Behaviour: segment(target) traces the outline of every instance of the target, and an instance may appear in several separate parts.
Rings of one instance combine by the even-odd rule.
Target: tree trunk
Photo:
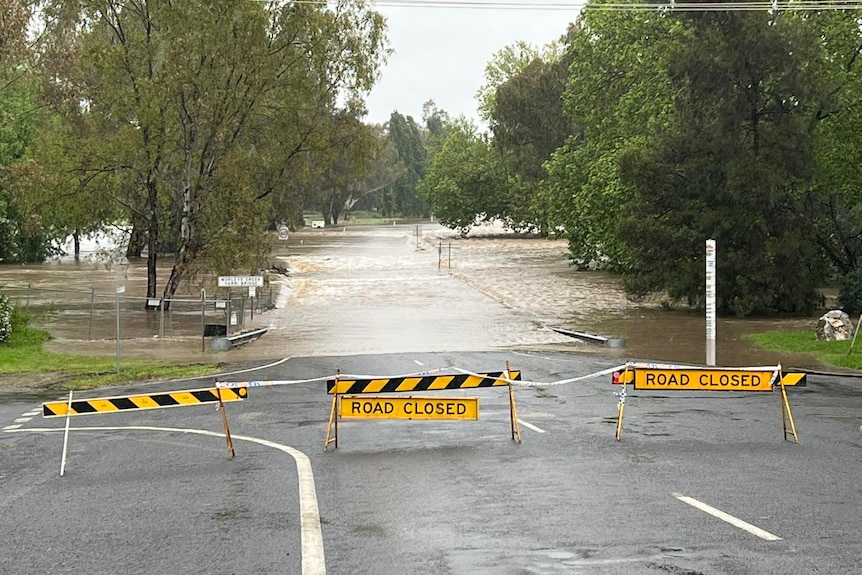
[[[143,249],[146,242],[145,229],[136,222],[135,222],[129,237],[129,241],[126,252],[126,257],[133,257],[140,258],[143,252]]]
[[[75,229],[72,234],[73,240],[74,249],[73,247],[74,255],[74,260],[79,262],[80,258],[80,235],[79,230]]]

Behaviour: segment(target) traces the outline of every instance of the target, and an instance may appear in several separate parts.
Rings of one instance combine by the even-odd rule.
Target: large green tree
[[[705,268],[702,255],[706,238],[715,239],[718,245],[717,296],[719,311],[741,316],[770,311],[809,311],[816,302],[815,288],[823,281],[822,266],[810,219],[801,213],[801,196],[813,174],[812,134],[814,114],[823,106],[817,41],[796,19],[760,12],[697,13],[680,17],[680,23],[692,32],[687,40],[672,51],[667,74],[676,91],[672,121],[653,131],[648,146],[627,150],[621,159],[621,182],[634,191],[619,223],[619,235],[633,257],[623,279],[628,290],[636,296],[662,290],[672,298],[699,304],[703,302]]]
[[[501,156],[491,143],[468,120],[458,119],[444,125],[442,134],[434,143],[425,177],[419,184],[419,194],[430,206],[433,213],[441,223],[466,235],[472,227],[481,221],[506,217],[508,204],[507,192],[508,184],[505,167]]]
[[[419,126],[410,115],[406,117],[396,111],[391,113],[388,125],[388,136],[404,169],[402,173],[392,186],[393,200],[392,209],[407,217],[428,216],[428,207],[417,195],[417,185],[425,173],[427,161],[427,151],[425,143],[425,138]]]
[[[189,0],[181,2],[162,0],[53,0],[49,5],[59,16],[50,32],[57,38],[73,35],[80,50],[64,74],[64,82],[79,87],[79,98],[85,105],[86,137],[79,140],[84,150],[77,171],[90,190],[123,207],[131,224],[147,239],[149,297],[157,295],[157,257],[170,253],[174,264],[162,294],[170,298],[184,281],[203,268],[220,273],[257,271],[269,247],[264,230],[273,219],[274,206],[300,208],[302,201],[289,201],[283,196],[300,192],[293,175],[307,176],[303,156],[325,141],[340,97],[357,98],[371,87],[386,51],[383,19],[362,2],[346,1],[323,4],[273,3]]]

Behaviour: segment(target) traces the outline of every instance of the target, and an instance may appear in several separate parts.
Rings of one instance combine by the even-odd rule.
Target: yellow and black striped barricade
[[[442,419],[478,420],[479,411],[478,398],[415,396],[404,398],[384,396],[365,397],[374,394],[386,394],[406,392],[425,392],[503,387],[508,387],[512,438],[520,443],[521,435],[511,382],[521,380],[520,371],[510,371],[507,366],[506,371],[483,373],[463,373],[447,375],[425,375],[373,378],[342,378],[338,376],[327,381],[327,391],[333,398],[324,447],[325,452],[331,443],[338,447],[338,422],[339,418],[356,419]]]
[[[42,404],[43,417],[67,417],[64,439],[64,443],[60,475],[64,475],[69,432],[69,420],[72,416],[104,414],[208,404],[216,404],[221,412],[229,458],[235,457],[224,403],[244,400],[249,392],[247,386],[231,386],[199,389],[94,398],[74,400],[72,390],[67,401],[46,402]]]
[[[220,403],[244,400],[247,396],[247,387],[212,388],[119,396],[75,400],[71,402],[66,401],[48,402],[42,404],[43,412],[43,418],[112,413],[136,410],[144,410],[195,405],[206,403]]]
[[[785,441],[791,435],[797,444],[798,438],[786,390],[790,386],[806,386],[806,375],[801,373],[783,373],[780,366],[771,366],[751,368],[732,368],[673,366],[627,364],[624,370],[613,374],[611,382],[622,387],[621,391],[614,393],[618,398],[618,415],[615,439],[620,440],[626,396],[626,386],[631,385],[638,391],[723,391],[756,392],[772,392],[777,385],[781,391],[782,415]]]

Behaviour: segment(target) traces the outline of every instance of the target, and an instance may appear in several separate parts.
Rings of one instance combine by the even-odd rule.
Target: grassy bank
[[[19,326],[19,329],[14,329],[9,341],[0,345],[0,375],[42,374],[52,373],[51,380],[58,389],[88,389],[136,381],[149,381],[201,376],[215,373],[219,367],[213,364],[197,364],[181,366],[150,360],[123,360],[121,364],[121,373],[116,373],[116,359],[112,358],[81,356],[47,352],[41,347],[51,336],[45,331]]]
[[[851,349],[852,341],[818,341],[810,329],[784,332],[763,332],[746,336],[757,345],[767,350],[783,353],[794,354],[811,354],[824,364],[845,368],[862,370],[862,339]]]

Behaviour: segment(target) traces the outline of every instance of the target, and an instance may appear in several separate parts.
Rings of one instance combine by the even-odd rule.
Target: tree
[[[691,39],[674,52],[668,76],[678,89],[673,122],[654,136],[649,147],[630,151],[622,159],[621,180],[636,192],[621,221],[620,235],[634,255],[632,268],[623,276],[627,289],[637,295],[662,289],[672,298],[702,304],[705,272],[701,255],[705,239],[714,238],[721,250],[717,271],[717,302],[719,311],[740,316],[771,311],[809,311],[817,301],[815,289],[822,280],[820,260],[809,220],[798,217],[801,193],[812,176],[813,162],[811,151],[812,113],[821,107],[815,44],[794,20],[766,14],[732,12],[701,14],[681,18],[692,30]]]
[[[573,124],[563,111],[563,96],[566,86],[571,57],[567,54],[544,60],[536,57],[510,76],[496,88],[489,118],[495,144],[506,160],[512,179],[509,216],[515,228],[530,229],[536,228],[545,233],[551,228],[547,207],[548,199],[545,193],[547,174],[544,164],[550,159],[551,154],[577,133]]]
[[[421,216],[428,215],[428,207],[419,198],[417,194],[417,184],[425,174],[427,159],[427,153],[422,132],[411,116],[404,117],[395,110],[391,115],[388,124],[388,136],[394,147],[398,160],[403,167],[403,172],[393,185],[393,208],[404,216]]]
[[[578,129],[545,165],[549,175],[543,194],[549,226],[564,229],[569,241],[569,254],[574,266],[583,268],[597,266],[616,272],[625,270],[632,256],[618,235],[619,218],[631,192],[619,179],[619,158],[627,148],[642,146],[652,130],[666,122],[674,100],[674,90],[666,74],[671,47],[683,41],[687,31],[668,16],[651,12],[586,10],[569,32],[567,57],[571,62],[563,106],[565,114]]]
[[[90,0],[78,3],[55,0],[51,5],[67,17],[51,30],[58,37],[79,29],[80,57],[66,71],[66,82],[81,85],[81,101],[87,102],[86,120],[91,137],[82,141],[85,151],[77,170],[89,189],[123,208],[133,224],[143,230],[147,239],[148,298],[157,295],[156,263],[160,254],[173,254],[173,267],[162,294],[170,299],[184,279],[192,279],[203,266],[219,273],[253,272],[261,265],[269,247],[264,232],[275,204],[299,207],[303,203],[285,201],[284,195],[299,191],[290,183],[292,170],[303,171],[302,156],[324,139],[338,96],[352,98],[369,90],[385,52],[384,20],[362,2],[337,2],[330,5],[189,0],[180,3],[161,0]]]
[[[420,195],[430,206],[433,212],[442,224],[459,231],[465,236],[478,221],[504,217],[507,212],[507,182],[500,155],[487,140],[478,134],[475,126],[466,120],[460,119],[446,125],[441,139],[433,150],[425,176],[418,188]]]

